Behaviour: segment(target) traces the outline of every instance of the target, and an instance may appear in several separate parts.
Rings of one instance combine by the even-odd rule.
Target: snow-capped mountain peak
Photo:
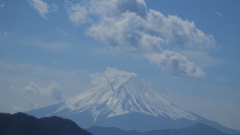
[[[146,115],[159,116],[164,116],[169,117],[175,120],[179,118],[185,118],[195,120],[198,118],[191,114],[179,108],[172,103],[168,100],[159,94],[159,92],[152,87],[151,84],[138,77],[135,73],[130,73],[123,71],[119,71],[113,68],[107,68],[104,74],[96,74],[92,76],[96,85],[96,81],[102,82],[96,86],[96,87],[81,94],[65,102],[63,106],[56,111],[56,113],[65,110],[69,110],[68,114],[76,113],[80,113],[86,111],[90,111],[95,122],[99,116],[107,118],[126,114],[136,112],[141,113]]]
[[[27,113],[38,117],[55,116],[53,115],[69,118],[81,126],[87,128],[96,125],[106,127],[116,127],[125,130],[137,130],[143,132],[158,129],[180,128],[184,128],[197,123],[204,123],[227,132],[233,130],[225,127],[213,121],[208,120],[196,114],[184,110],[178,107],[164,97],[149,83],[140,78],[136,74],[117,70],[113,68],[107,68],[107,70],[103,73],[92,74],[91,76],[93,79],[92,83],[96,85],[96,87],[68,100],[49,106],[27,112]]]

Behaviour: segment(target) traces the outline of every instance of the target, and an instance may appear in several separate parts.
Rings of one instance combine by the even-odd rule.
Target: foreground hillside
[[[0,113],[0,135],[90,135],[92,134],[88,132],[76,125],[73,121],[54,116],[55,117],[44,118],[38,119],[35,117],[22,113],[10,114],[4,113]]]

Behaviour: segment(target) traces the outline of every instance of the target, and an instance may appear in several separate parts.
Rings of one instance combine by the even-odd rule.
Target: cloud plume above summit
[[[76,24],[91,23],[90,26],[87,31],[87,35],[88,35],[110,47],[111,49],[119,51],[137,51],[142,52],[147,59],[163,71],[173,76],[180,77],[184,76],[197,77],[204,77],[205,74],[200,67],[193,63],[188,61],[188,59],[180,53],[174,52],[174,49],[170,50],[163,49],[169,46],[173,48],[177,47],[183,49],[200,49],[217,48],[213,36],[205,34],[204,32],[197,28],[194,22],[182,19],[175,15],[170,15],[166,16],[159,12],[147,8],[144,0],[90,0],[89,2],[85,1],[81,3],[68,3],[69,18],[72,22]],[[177,66],[171,62],[163,62],[161,58],[167,58],[171,52],[171,58],[175,57],[174,62],[182,66]],[[91,24],[93,17],[98,20]]]
[[[133,76],[137,76],[137,74],[129,72],[117,70],[117,69],[109,67],[108,66],[104,73],[99,73],[91,74],[90,76],[92,79],[91,83],[95,85],[102,85],[107,83],[111,83],[112,81],[117,80],[120,78],[122,78],[122,80],[126,80],[131,77]]]

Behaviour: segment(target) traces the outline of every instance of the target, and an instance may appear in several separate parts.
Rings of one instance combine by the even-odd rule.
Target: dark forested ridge
[[[10,114],[4,113],[0,113],[0,135],[90,135],[92,134],[87,131],[82,129],[76,125],[73,121],[65,119],[58,117],[53,117],[37,119],[38,118],[22,113]]]
[[[61,117],[53,116],[54,117],[42,118],[39,120],[47,127],[59,135],[89,135],[91,134],[87,131],[79,127],[76,123],[71,120],[62,118]]]

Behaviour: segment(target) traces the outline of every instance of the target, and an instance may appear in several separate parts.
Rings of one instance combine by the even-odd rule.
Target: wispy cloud
[[[223,17],[222,13],[218,12],[215,13],[220,17]]]
[[[71,47],[71,44],[67,43],[63,41],[49,41],[38,37],[28,36],[29,37],[25,37],[27,38],[22,40],[24,41],[20,41],[27,45],[29,45],[43,48],[51,51],[60,52],[64,51]]]
[[[44,48],[48,50],[59,52],[61,52],[69,48],[71,45],[67,43],[61,42],[43,42],[39,41],[37,42],[38,41],[30,43],[28,44],[31,45],[36,46]]]
[[[54,2],[51,6],[50,11],[53,12],[57,12],[58,11],[58,7]]]
[[[3,40],[7,38],[9,34],[7,33],[9,32],[4,31],[0,33],[0,45],[2,45],[2,42],[5,41]]]
[[[45,2],[41,0],[28,0],[28,1],[35,10],[38,11],[38,12],[42,18],[46,19],[47,18],[46,15],[47,14],[49,13],[49,8],[50,8],[48,4],[48,3]]]
[[[231,81],[227,78],[223,77],[219,77],[217,80],[223,83],[224,83]]]
[[[167,73],[177,77],[182,76],[182,77],[186,76],[195,77],[205,77],[205,73],[202,71],[200,67],[193,63],[188,61],[187,58],[180,54],[172,51],[164,51],[161,53],[154,53],[146,54],[146,56],[150,61],[152,63]]]
[[[85,6],[81,6],[80,4],[74,4],[68,3],[67,6],[67,11],[69,16],[69,20],[72,22],[77,25],[86,23],[87,22],[87,18],[88,12]]]
[[[12,105],[11,108],[14,112],[20,112],[24,111],[22,108],[18,106]]]
[[[4,32],[0,33],[0,40],[1,40],[5,38],[9,35],[8,34],[6,31],[2,31]]]
[[[128,78],[132,76],[137,76],[137,74],[124,71],[121,71],[114,68],[108,67],[107,67],[106,71],[103,73],[98,73],[92,74],[90,75],[92,79],[92,82],[91,83],[95,85],[101,85],[114,81],[112,80],[116,80],[119,76]]]
[[[112,49],[120,51],[131,51],[133,50],[142,52],[151,63],[157,66],[162,70],[171,75],[180,77],[184,76],[199,77],[205,76],[205,73],[195,64],[189,61],[186,57],[181,54],[174,52],[174,50],[165,50],[166,46],[171,46],[171,48],[180,47],[183,49],[193,49],[197,50],[199,49],[216,48],[216,44],[212,35],[207,35],[201,30],[197,28],[193,21],[183,20],[177,16],[170,15],[166,16],[159,12],[152,10],[148,10],[144,0],[91,0],[86,4],[75,4],[75,7],[82,9],[88,13],[80,17],[82,19],[76,19],[75,23],[81,23],[88,17],[94,16],[97,21],[88,28],[87,34],[100,41]],[[170,59],[172,59],[179,64],[178,68]],[[74,12],[69,14],[70,21],[72,16],[74,16]],[[161,58],[165,58],[168,62],[163,63]]]
[[[178,52],[185,56],[190,60],[199,64],[200,67],[205,68],[217,66],[226,64],[226,60],[225,62],[224,60],[215,58],[210,55],[209,54],[208,52],[201,50],[179,50]]]
[[[42,18],[47,19],[47,16],[46,16],[49,12],[54,11],[52,12],[57,12],[58,6],[55,4],[50,5],[46,2],[45,2],[42,0],[28,0],[28,1],[33,8],[39,13]]]
[[[50,97],[56,100],[61,101],[63,98],[64,97],[61,92],[61,86],[58,84],[54,82],[51,82],[51,84],[45,87],[41,87],[37,84],[33,82],[30,82],[26,87],[25,85],[24,91],[30,93],[31,93],[35,95],[48,96],[52,96]]]
[[[14,63],[16,62],[11,63],[4,61],[0,61],[0,89],[3,91],[0,95],[0,108],[3,103],[10,107],[4,107],[6,111],[11,112],[17,112],[10,106],[13,104],[20,107],[25,111],[32,109],[34,109],[56,103],[57,102],[66,97],[71,97],[84,91],[92,87],[92,84],[89,84],[90,79],[89,76],[89,72],[84,70],[64,70],[56,69],[55,66],[47,66],[35,64],[25,63]],[[17,100],[13,99],[9,97],[19,98]],[[45,62],[48,62],[52,59],[50,59]],[[71,89],[71,92],[67,91]]]
[[[58,64],[55,60],[51,59],[51,63],[55,66],[59,65]]]
[[[57,80],[57,79],[66,81],[67,80],[71,79],[76,80],[79,84],[79,80],[83,79],[84,80],[83,78],[88,76],[88,73],[89,72],[80,70],[72,71],[58,70],[50,68],[50,67],[41,66],[27,63],[16,63],[14,64],[3,61],[0,61],[0,67],[1,71],[7,71],[9,77],[10,76],[13,74],[15,76],[12,78],[18,78],[18,76],[20,76],[24,74],[24,77],[28,76],[32,78],[36,77],[37,78],[42,78],[45,80]],[[0,76],[0,78],[4,79],[3,76]],[[72,80],[71,82],[73,82]]]
[[[4,4],[0,4],[0,8],[4,8],[6,6]]]
[[[3,36],[5,36],[9,35],[8,34],[5,30],[3,34],[5,35]]]

